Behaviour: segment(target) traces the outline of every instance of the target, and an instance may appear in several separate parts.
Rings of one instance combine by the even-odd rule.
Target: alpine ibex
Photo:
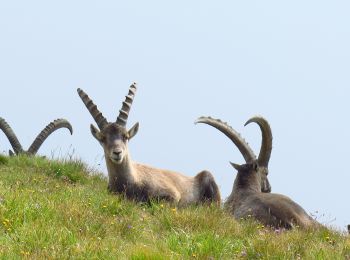
[[[7,137],[14,151],[9,150],[9,154],[10,156],[22,154],[35,155],[41,146],[44,142],[52,133],[60,128],[67,128],[70,132],[72,136],[73,130],[71,124],[67,120],[63,119],[57,119],[48,124],[39,134],[26,152],[22,147],[17,137],[12,129],[4,119],[0,117],[0,128],[4,133]]]
[[[262,148],[257,161],[250,153],[247,144],[240,136],[240,135],[229,126],[221,121],[211,118],[201,117],[196,121],[200,123],[205,123],[213,126],[230,138],[239,149],[246,160],[246,164],[240,165],[230,163],[238,172],[234,182],[232,191],[225,203],[225,208],[229,210],[233,215],[237,219],[253,217],[265,225],[276,228],[283,228],[290,229],[296,226],[304,228],[313,227],[321,225],[308,215],[303,208],[289,198],[283,195],[270,193],[266,193],[262,192],[265,185],[262,177],[266,172],[266,163],[270,157],[272,146],[272,136],[268,122],[263,117],[252,117],[245,125],[254,122],[258,124],[263,131],[264,128],[263,135]]]
[[[100,129],[91,124],[90,129],[92,134],[99,142],[103,148],[108,172],[108,187],[109,191],[117,193],[125,194],[127,198],[133,199],[137,201],[148,201],[151,199],[163,199],[183,205],[202,202],[213,202],[220,203],[220,195],[218,187],[211,173],[207,171],[203,171],[194,177],[185,176],[179,173],[167,170],[159,169],[132,161],[128,148],[128,141],[137,134],[139,127],[139,123],[136,123],[131,129],[127,130],[126,126],[129,113],[136,91],[136,85],[135,83],[130,86],[128,93],[117,118],[116,122],[108,122],[93,102],[83,90],[77,89],[79,95]]]
[[[260,117],[254,117],[248,121],[245,125],[246,125],[252,122],[258,123],[262,133],[262,141],[260,150],[258,158],[260,169],[259,173],[261,180],[261,192],[267,193],[271,192],[271,187],[267,176],[269,172],[268,167],[272,149],[272,132],[270,126],[267,121]],[[218,119],[214,119],[210,117],[201,117],[194,123],[204,123],[212,126],[216,128],[230,138],[232,142],[236,145],[243,156],[246,162],[252,162],[256,161],[256,156],[253,151],[248,144],[240,135],[240,134],[227,124]]]

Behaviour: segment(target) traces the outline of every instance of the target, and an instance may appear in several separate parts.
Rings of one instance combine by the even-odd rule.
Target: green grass
[[[34,259],[350,259],[350,239],[344,234],[326,229],[305,231],[299,230],[277,232],[265,228],[251,220],[237,222],[228,214],[216,206],[202,206],[177,209],[166,203],[151,203],[145,204],[135,203],[107,192],[107,180],[100,175],[93,174],[81,161],[51,161],[46,159],[21,156],[12,158],[0,156],[0,259],[19,259],[23,258]]]

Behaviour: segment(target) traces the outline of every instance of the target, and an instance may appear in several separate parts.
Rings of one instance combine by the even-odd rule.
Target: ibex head
[[[240,188],[249,189],[258,192],[265,190],[265,192],[267,192],[271,191],[271,187],[268,187],[269,185],[267,177],[263,168],[259,166],[257,161],[252,162],[244,164],[241,165],[230,162],[233,167],[238,171],[237,176],[235,185],[236,185]],[[263,187],[263,185],[267,185],[267,187]]]
[[[258,124],[262,132],[262,142],[260,152],[257,160],[254,153],[246,141],[231,127],[226,123],[218,119],[214,119],[210,117],[200,117],[195,123],[204,123],[210,125],[214,127],[226,135],[237,147],[243,156],[246,162],[246,164],[240,166],[236,164],[231,164],[234,168],[243,170],[250,169],[256,167],[256,171],[260,176],[260,181],[261,191],[266,193],[271,192],[271,187],[267,177],[268,173],[268,165],[271,153],[272,147],[272,134],[271,129],[267,121],[263,117],[257,116],[252,118],[246,122],[245,126],[250,123],[254,122]]]
[[[106,158],[116,164],[122,163],[125,157],[128,153],[128,148],[127,144],[129,140],[137,134],[139,127],[139,123],[137,123],[129,130],[126,129],[126,126],[129,113],[136,91],[136,83],[134,83],[130,86],[128,95],[127,95],[117,118],[116,122],[107,122],[106,118],[102,114],[97,107],[84,91],[80,89],[77,90],[79,95],[97,124],[98,128],[91,124],[90,129],[92,134],[99,142],[103,148]]]

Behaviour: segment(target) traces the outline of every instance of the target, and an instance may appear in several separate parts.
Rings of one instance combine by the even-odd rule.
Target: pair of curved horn
[[[108,123],[107,119],[104,117],[97,107],[89,97],[82,89],[78,88],[77,91],[80,97],[85,105],[97,124],[100,130],[104,129]],[[136,83],[134,83],[129,87],[129,91],[128,94],[125,98],[125,100],[122,104],[122,108],[119,110],[119,114],[116,121],[117,124],[124,127],[126,126],[128,117],[133,101],[136,92],[137,86],[136,88]]]
[[[35,155],[41,146],[44,142],[52,133],[60,128],[66,128],[71,132],[69,133],[73,134],[73,130],[71,125],[67,120],[63,119],[57,119],[48,124],[39,134],[34,141],[27,151],[24,151],[17,137],[12,129],[5,120],[6,119],[0,118],[0,129],[4,132],[8,139],[15,153],[15,154],[26,153],[33,155]]]
[[[256,160],[256,156],[246,141],[241,137],[239,133],[226,123],[218,119],[214,119],[210,117],[199,117],[194,123],[202,123],[210,125],[214,127],[223,133],[230,138],[232,142],[236,145],[247,163],[252,162]],[[272,148],[272,133],[271,128],[267,120],[260,116],[255,116],[248,120],[245,124],[245,126],[253,122],[258,124],[261,130],[262,134],[262,141],[260,150],[258,158],[258,162],[260,166],[267,167],[270,159]]]

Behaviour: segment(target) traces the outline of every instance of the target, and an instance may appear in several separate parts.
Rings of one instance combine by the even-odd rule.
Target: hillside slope
[[[65,259],[78,258],[101,259],[182,259],[187,258],[210,259],[231,259],[235,258],[248,259],[311,259],[350,259],[350,239],[346,235],[327,230],[307,231],[296,230],[288,232],[267,229],[251,220],[237,222],[220,208],[203,206],[178,209],[166,203],[156,203],[140,204],[125,200],[122,196],[118,196],[108,193],[106,179],[99,175],[92,174],[83,163],[76,161],[57,162],[39,158],[0,156],[0,257],[6,259],[23,258],[44,259]]]

